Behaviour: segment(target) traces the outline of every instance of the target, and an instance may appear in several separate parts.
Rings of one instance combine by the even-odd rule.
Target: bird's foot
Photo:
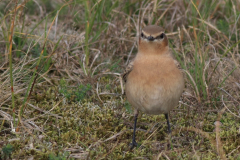
[[[131,151],[134,147],[138,147],[136,146],[138,145],[136,141],[134,141],[128,145],[130,145],[130,147]]]

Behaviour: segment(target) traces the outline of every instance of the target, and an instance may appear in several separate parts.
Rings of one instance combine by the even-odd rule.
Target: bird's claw
[[[130,145],[130,147],[131,151],[134,147],[138,147],[136,146],[138,145],[136,141],[134,141],[128,145]]]

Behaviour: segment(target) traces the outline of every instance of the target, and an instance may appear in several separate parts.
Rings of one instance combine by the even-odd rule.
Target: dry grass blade
[[[216,144],[216,143],[213,138],[209,135],[209,133],[203,131],[194,127],[185,127],[180,129],[187,131],[192,131],[196,133],[200,134],[205,138],[209,140],[212,146],[217,147]]]
[[[14,82],[13,77],[13,71],[12,56],[12,52],[13,40],[12,42],[13,38],[14,28],[16,26],[14,26],[16,14],[17,14],[17,8],[18,0],[15,1],[15,5],[14,12],[12,18],[10,30],[9,41],[9,59],[10,75],[11,89],[12,103],[13,117],[14,123],[14,127],[16,127],[15,118],[15,102],[14,95],[13,80]]]
[[[201,103],[200,95],[196,84],[193,78],[187,70],[182,70],[186,73],[187,73],[191,80],[194,85],[193,87],[195,88],[196,98],[200,104],[200,101]]]
[[[221,141],[220,134],[220,130],[221,122],[220,121],[216,121],[215,124],[216,129],[215,127],[216,135],[216,145],[217,151],[221,158],[221,159],[226,160],[226,156],[224,151],[223,148]]]
[[[52,116],[54,116],[58,118],[62,119],[62,116],[59,116],[55,114],[50,113],[48,113],[56,107],[54,107],[49,111],[44,111],[44,110],[33,105],[28,103],[28,105],[37,110],[44,113],[44,114],[48,114]],[[59,104],[61,102],[60,100]],[[57,105],[56,104],[56,106],[57,106]]]
[[[177,0],[174,0],[168,7],[168,8],[164,10],[164,11],[161,15],[157,20],[155,24],[159,24],[160,21],[167,12],[172,6],[176,1]]]

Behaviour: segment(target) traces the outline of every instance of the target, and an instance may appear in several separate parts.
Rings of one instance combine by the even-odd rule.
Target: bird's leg
[[[168,129],[168,133],[170,134],[171,133],[171,129],[169,121],[168,112],[167,114],[166,112],[165,117],[167,121]]]
[[[137,143],[135,139],[136,126],[138,114],[138,110],[135,110],[134,113],[134,127],[133,134],[132,143],[130,145],[132,150],[134,147],[137,147]]]

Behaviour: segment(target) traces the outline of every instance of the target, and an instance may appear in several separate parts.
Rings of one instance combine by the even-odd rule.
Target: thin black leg
[[[168,129],[168,133],[170,134],[171,133],[171,129],[169,121],[168,112],[167,114],[166,112],[165,117],[167,121]]]
[[[133,134],[132,143],[130,144],[131,148],[130,147],[131,150],[138,145],[137,144],[137,143],[135,139],[136,126],[138,114],[135,114],[134,121],[134,127]]]

